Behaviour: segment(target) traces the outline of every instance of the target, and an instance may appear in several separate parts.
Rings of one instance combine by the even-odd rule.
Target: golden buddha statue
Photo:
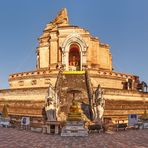
[[[79,110],[78,103],[73,99],[72,101],[72,105],[70,107],[70,112],[77,113],[75,112],[79,112]]]
[[[78,102],[77,104],[76,100],[73,99],[72,101],[72,105],[70,107],[70,113],[69,111],[67,121],[82,121],[83,120],[82,117],[81,111],[82,112],[80,108],[79,107]]]

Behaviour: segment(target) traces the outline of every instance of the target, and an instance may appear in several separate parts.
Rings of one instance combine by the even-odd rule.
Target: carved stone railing
[[[107,95],[116,95],[121,96],[119,95],[129,96],[133,96],[144,97],[148,98],[148,93],[144,92],[140,92],[135,90],[123,90],[119,89],[107,88],[103,88],[104,90],[104,94]]]
[[[55,91],[59,97],[60,93],[59,95],[60,92],[60,88],[61,90],[60,84],[62,77],[63,69],[60,69],[58,74],[57,79],[55,86]]]
[[[86,81],[87,91],[89,100],[89,104],[91,108],[92,106],[93,92],[93,87],[90,85],[92,85],[91,82],[87,69],[85,72],[85,77]]]
[[[118,78],[131,79],[138,79],[139,77],[134,75],[122,73],[110,71],[102,71],[104,70],[94,71],[93,73],[92,69],[90,72],[91,76],[96,76],[94,75],[98,76],[98,75],[103,77],[107,76],[106,77]]]
[[[50,69],[39,69],[41,70],[27,72],[17,73],[9,75],[9,80],[11,80],[23,77],[34,76],[47,75],[48,75],[52,72],[51,71]]]

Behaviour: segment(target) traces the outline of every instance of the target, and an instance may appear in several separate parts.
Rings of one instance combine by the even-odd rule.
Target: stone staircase
[[[67,92],[70,89],[77,89],[81,91],[81,93],[79,93],[75,94],[75,98],[78,102],[82,103],[81,106],[81,107],[83,111],[86,115],[88,118],[90,115],[90,109],[89,111],[90,105],[89,106],[90,102],[89,100],[90,98],[89,92],[90,93],[88,89],[88,84],[87,80],[86,73],[81,73],[83,74],[78,73],[70,74],[72,73],[68,74],[63,72],[60,72],[58,76],[56,86],[55,86],[57,93],[59,97],[60,104],[60,112],[64,112],[66,116],[67,115],[69,111],[69,108],[71,104],[73,97],[73,95]]]

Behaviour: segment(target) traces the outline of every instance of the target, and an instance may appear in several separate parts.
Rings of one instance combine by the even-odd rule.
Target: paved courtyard
[[[133,130],[105,133],[100,133],[102,134],[94,133],[88,135],[90,136],[86,137],[62,137],[59,135],[50,135],[28,131],[16,129],[8,128],[4,128],[0,127],[0,148],[148,148],[148,129],[142,130]]]

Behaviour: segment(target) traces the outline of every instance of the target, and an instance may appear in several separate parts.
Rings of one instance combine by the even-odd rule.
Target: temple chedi
[[[10,116],[18,118],[23,116],[27,116],[31,117],[31,120],[38,119],[42,119],[42,110],[47,96],[51,96],[52,98],[56,98],[56,103],[58,103],[58,109],[57,113],[60,117],[61,113],[63,118],[68,115],[72,101],[72,95],[66,92],[70,89],[78,89],[81,93],[76,94],[76,98],[87,119],[91,119],[92,114],[90,109],[93,104],[93,99],[95,96],[95,92],[99,86],[103,91],[103,97],[105,101],[103,118],[112,118],[113,121],[117,119],[127,119],[129,114],[135,114],[142,115],[145,109],[148,108],[148,102],[147,83],[139,81],[139,77],[131,74],[117,72],[113,70],[112,57],[109,45],[101,42],[98,38],[92,36],[86,29],[70,24],[68,19],[67,10],[63,8],[59,13],[54,20],[47,24],[38,40],[39,44],[36,50],[36,69],[32,71],[12,74],[9,75],[9,89],[0,90],[0,110],[3,109],[4,104],[8,104],[8,113]]]

